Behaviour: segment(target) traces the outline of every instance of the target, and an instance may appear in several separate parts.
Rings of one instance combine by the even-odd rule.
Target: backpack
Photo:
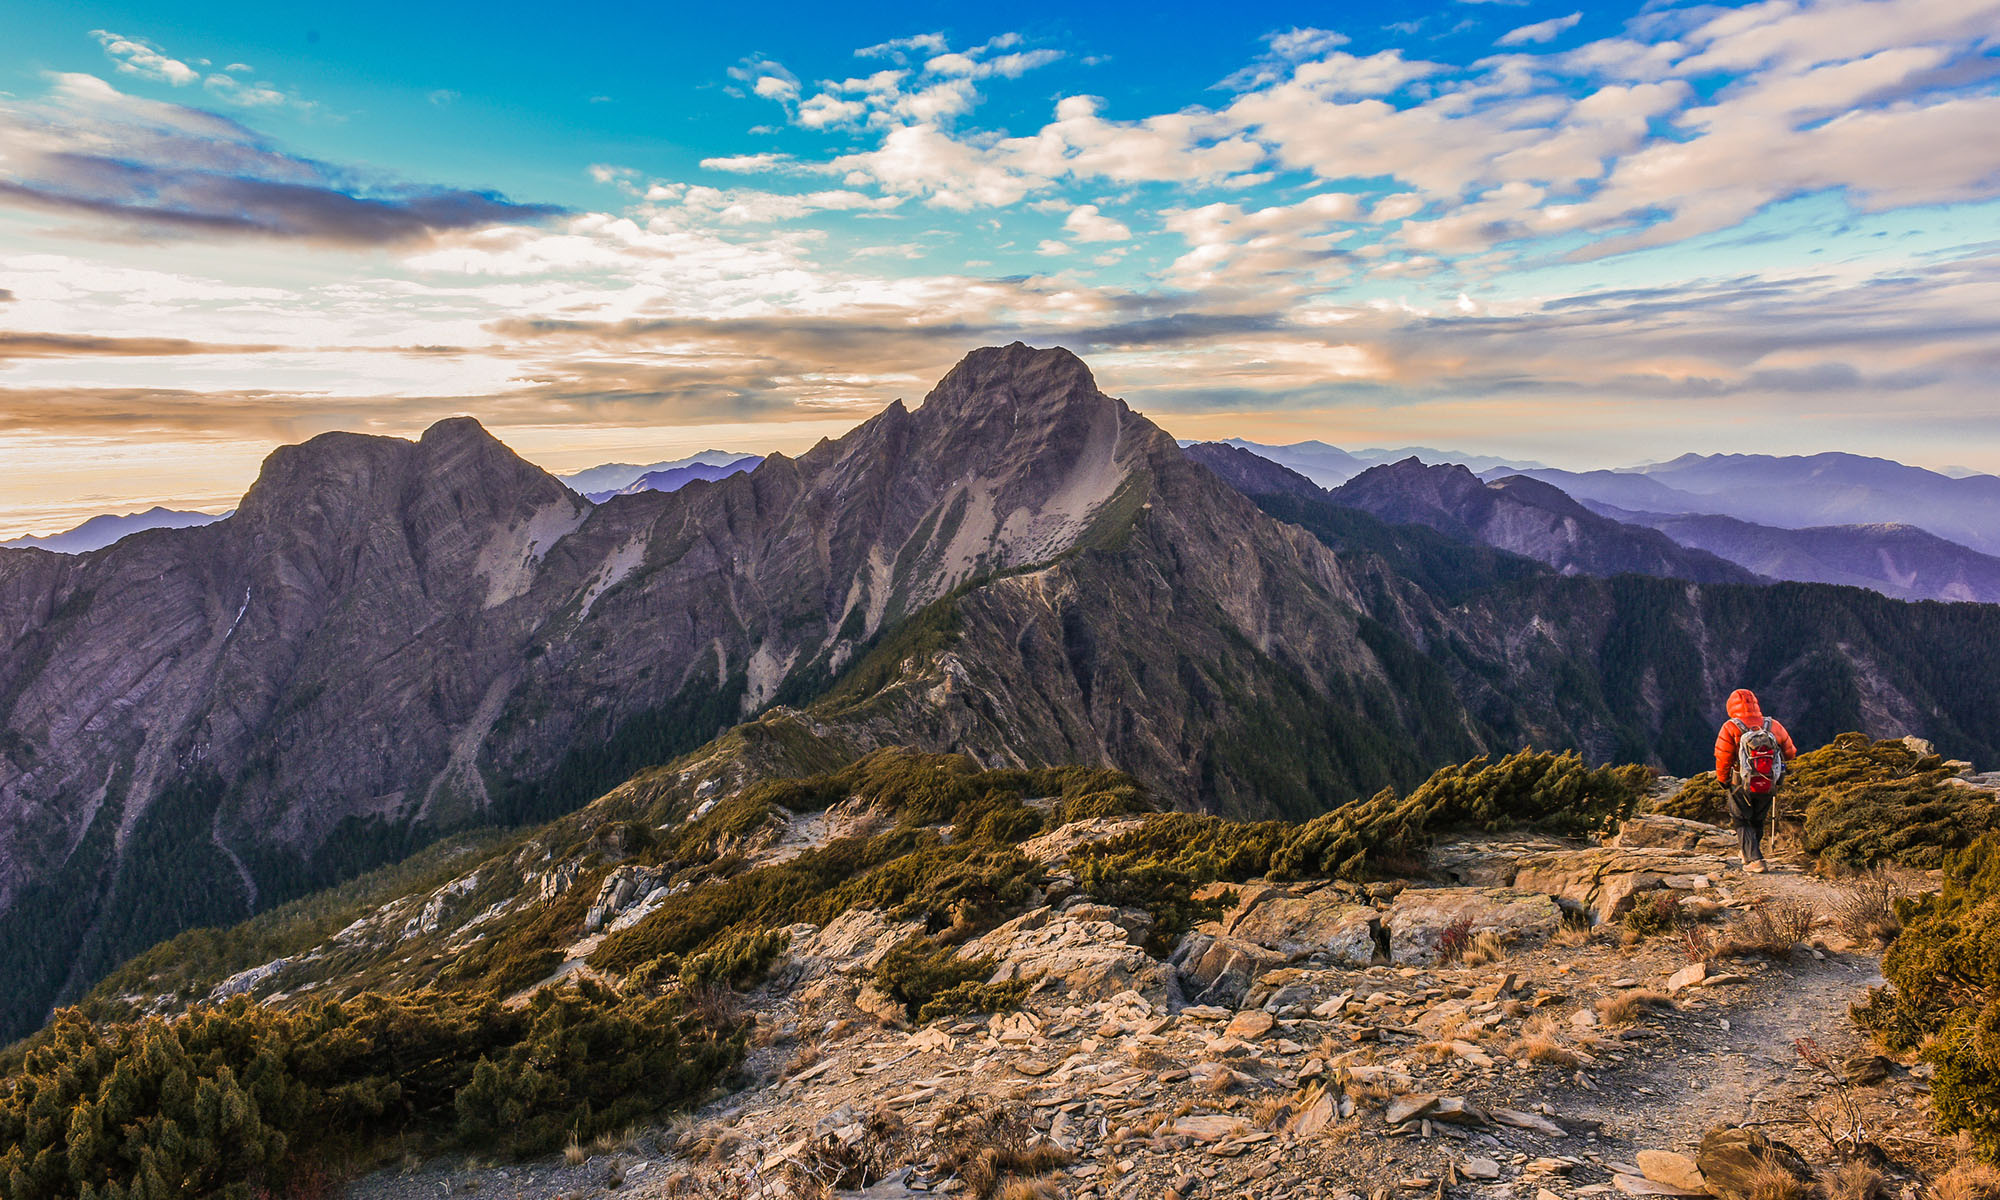
[[[1761,727],[1752,728],[1739,719],[1730,718],[1739,730],[1734,782],[1735,786],[1753,795],[1768,796],[1776,791],[1784,770],[1784,763],[1776,737],[1770,731],[1770,720],[1766,718]]]

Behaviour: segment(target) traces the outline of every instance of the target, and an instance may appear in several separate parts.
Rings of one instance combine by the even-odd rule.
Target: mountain
[[[1390,523],[1426,525],[1457,539],[1530,557],[1563,573],[1603,576],[1632,573],[1712,583],[1752,583],[1758,580],[1752,573],[1701,550],[1689,550],[1654,530],[1621,523],[1589,511],[1556,488],[1519,475],[1488,484],[1460,465],[1427,466],[1411,457],[1400,462],[1371,468],[1328,494],[1333,503],[1362,510]]]
[[[758,457],[744,453],[709,449],[688,457],[642,465],[623,463],[604,464],[571,474],[555,477],[579,494],[616,492],[628,487],[644,475],[694,466],[720,466],[747,457]]]
[[[230,522],[139,537],[83,556],[0,553],[0,863],[0,1027],[19,1033],[130,954],[181,928],[225,922],[406,855],[451,830],[543,819],[602,797],[715,797],[759,778],[834,770],[887,746],[960,753],[990,767],[1081,764],[1128,770],[1164,805],[1244,815],[1311,815],[1491,749],[1576,746],[1588,757],[1699,765],[1727,690],[1755,686],[1801,739],[1852,729],[1934,736],[1966,756],[2000,757],[2000,721],[1983,684],[2000,671],[2000,610],[1902,603],[1850,589],[1566,577],[1509,554],[1455,543],[1299,492],[1247,499],[1095,382],[1075,355],[1017,345],[973,351],[913,410],[895,403],[843,437],[706,485],[591,504],[463,418],[440,423],[415,442],[335,433],[275,452]],[[649,838],[658,826],[642,803],[620,837]]]
[[[108,546],[134,533],[155,529],[177,529],[198,527],[220,521],[231,515],[177,510],[156,506],[143,512],[121,515],[99,515],[63,532],[44,536],[28,535],[0,542],[0,549],[35,548],[63,554],[79,554]]]
[[[1782,529],[1721,516],[1636,513],[1600,505],[1596,511],[1620,521],[1657,529],[1682,545],[1709,552],[1771,579],[1862,586],[1901,599],[2000,603],[2000,560],[1904,524],[1853,525]]]
[[[1237,448],[1290,469],[1322,487],[1336,486],[1366,469],[1371,463],[1346,451],[1319,441],[1307,441],[1286,445],[1264,445],[1236,437],[1219,444]]]
[[[462,418],[434,426],[416,443],[338,433],[274,452],[233,521],[138,539],[71,560],[20,552],[0,557],[0,714],[0,945],[38,1006],[176,927],[229,918],[399,854],[453,824],[517,821],[566,809],[779,700],[811,698],[884,631],[976,580],[990,581],[956,602],[962,666],[916,691],[889,691],[849,744],[903,743],[967,750],[1000,761],[1125,761],[1175,802],[1247,809],[1415,775],[1426,755],[1470,749],[1471,733],[1448,715],[1435,736],[1384,732],[1408,718],[1397,682],[1360,637],[1341,570],[1310,536],[1273,522],[1184,457],[1158,428],[1098,391],[1080,360],[1017,346],[973,353],[913,413],[897,403],[841,439],[693,490],[639,493],[596,508]],[[1316,703],[1346,714],[1335,731],[1308,736],[1297,763],[1263,764],[1255,739],[1316,714]],[[1146,546],[1148,564],[1101,565],[1086,550],[1113,542]]]
[[[1326,490],[1305,475],[1254,452],[1235,442],[1185,444],[1183,451],[1187,457],[1207,468],[1236,490],[1253,498],[1274,495],[1283,495],[1318,501],[1326,496]]]
[[[1976,475],[1959,478],[1883,459],[1840,453],[1805,456],[1692,455],[1627,471],[1573,472],[1498,468],[1485,475],[1526,474],[1557,486],[1579,500],[1662,514],[1716,514],[1764,525],[1793,529],[1844,524],[1910,524],[1983,553],[2000,555],[2000,476]]]
[[[692,482],[710,482],[755,468],[762,460],[761,456],[745,455],[717,464],[695,462],[660,470],[647,471],[632,482],[616,490],[584,492],[585,498],[593,503],[602,503],[613,496],[649,491],[673,492]]]
[[[1492,469],[1525,470],[1539,468],[1541,464],[1453,450],[1414,446],[1395,449],[1375,448],[1349,451],[1318,441],[1308,441],[1286,445],[1265,445],[1233,437],[1220,444],[1240,448],[1295,471],[1323,487],[1337,487],[1373,466],[1415,458],[1428,465],[1459,464],[1478,472]]]

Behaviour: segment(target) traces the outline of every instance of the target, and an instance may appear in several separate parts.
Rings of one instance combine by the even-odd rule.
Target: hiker
[[[1749,873],[1764,873],[1766,869],[1761,850],[1762,831],[1770,816],[1772,801],[1782,779],[1785,763],[1795,758],[1798,750],[1782,723],[1764,715],[1755,693],[1740,688],[1730,695],[1726,708],[1729,718],[1720,728],[1714,745],[1717,779],[1729,789],[1728,812],[1738,830],[1744,868]]]

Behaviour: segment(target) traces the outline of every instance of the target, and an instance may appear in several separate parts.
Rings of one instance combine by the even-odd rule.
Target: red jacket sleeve
[[[1734,764],[1740,733],[1734,721],[1724,722],[1718,733],[1714,746],[1716,773],[1719,782],[1727,784]]]
[[[1771,731],[1777,741],[1784,760],[1789,761],[1795,758],[1798,752],[1792,738],[1781,722],[1773,718],[1771,722]]]

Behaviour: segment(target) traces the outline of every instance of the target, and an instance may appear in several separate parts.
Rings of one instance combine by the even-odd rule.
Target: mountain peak
[[[1077,355],[1063,347],[1036,348],[1017,341],[1003,347],[984,347],[968,353],[927,395],[922,407],[926,412],[947,413],[984,412],[995,408],[1058,407],[1077,398],[1097,396],[1098,390],[1090,369]]]

